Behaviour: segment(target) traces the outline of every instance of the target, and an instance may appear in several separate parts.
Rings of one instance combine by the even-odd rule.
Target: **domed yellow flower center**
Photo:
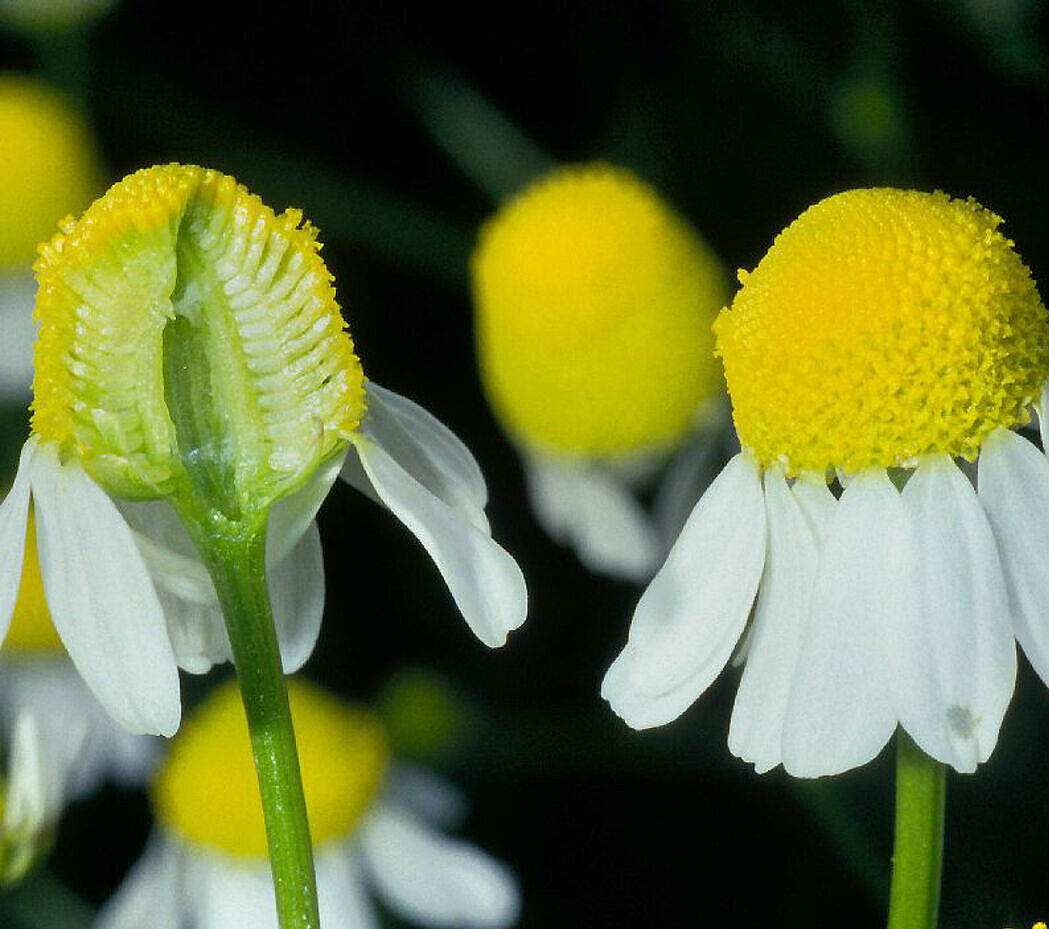
[[[1029,271],[998,228],[1001,219],[972,200],[954,200],[944,194],[876,189],[845,192],[815,204],[781,234],[752,274],[741,274],[742,288],[715,322],[718,351],[723,360],[739,438],[765,466],[778,460],[791,472],[839,467],[850,473],[871,466],[908,466],[918,456],[933,452],[974,459],[985,436],[997,427],[1027,422],[1029,407],[1049,374],[1049,323]]]
[[[64,653],[64,647],[53,624],[44,592],[37,547],[34,512],[31,507],[28,519],[21,579],[10,627],[2,642],[5,652],[12,650],[24,653]]]
[[[236,856],[267,857],[267,847],[261,803],[245,715],[236,683],[231,680],[218,687],[182,726],[153,782],[152,795],[156,816],[165,827],[189,842],[205,845]],[[386,733],[373,713],[349,705],[300,680],[291,679],[288,686],[312,838],[315,845],[350,835],[384,781],[389,759]]]
[[[89,130],[79,115],[58,93],[35,81],[12,75],[0,75],[0,258],[0,270],[22,266],[28,268],[34,257],[37,244],[50,236],[58,220],[71,211],[83,209],[100,189],[101,181]]]
[[[229,177],[199,167],[170,165],[145,169],[123,180],[42,248],[37,264],[39,336],[36,344],[33,428],[43,439],[60,443],[64,454],[76,454],[90,474],[112,494],[134,498],[161,497],[191,485],[232,520],[249,501],[269,502],[295,488],[356,429],[364,409],[363,375],[335,298],[331,277],[320,258],[316,232],[295,209],[278,215]]]
[[[646,185],[627,172],[600,164],[559,170],[506,204],[482,229],[472,263],[479,365],[489,399],[508,431],[524,444],[570,454],[607,455],[669,446],[690,428],[698,407],[720,389],[720,371],[711,357],[713,316],[726,298],[727,284],[720,264],[699,237]]]

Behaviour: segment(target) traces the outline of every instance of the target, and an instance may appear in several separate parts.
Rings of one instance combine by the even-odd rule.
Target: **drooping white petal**
[[[665,562],[640,599],[631,624],[627,645],[608,671],[602,684],[602,694],[615,712],[636,729],[662,725],[676,718],[705,690],[724,667],[743,631],[761,576],[766,546],[766,515],[759,474],[752,457],[743,452],[729,462],[698,503]]]
[[[38,550],[45,591],[54,624],[78,670],[108,712],[131,732],[171,735],[178,727],[181,711],[178,673],[160,604],[132,532],[109,497],[87,475],[76,461],[61,466],[54,449],[41,443],[32,458],[30,476],[37,517]]]
[[[37,440],[31,437],[22,447],[17,473],[11,488],[0,504],[0,582],[0,643],[5,638],[10,625],[20,585],[24,558],[30,494],[30,479],[31,463],[37,449]]]
[[[978,467],[978,496],[992,527],[1005,576],[1016,638],[1043,681],[1049,684],[1049,621],[1046,614],[1049,601],[1049,571],[1046,566],[1049,549],[1049,460],[1029,442],[1011,431],[1000,427],[983,442]]]
[[[323,929],[380,929],[380,924],[366,891],[362,865],[350,848],[346,848],[340,842],[318,849],[315,860],[320,922]]]
[[[493,648],[504,644],[508,633],[523,624],[527,609],[527,596],[523,575],[513,558],[473,522],[464,517],[461,511],[434,494],[399,465],[383,447],[360,435],[355,442],[357,454],[371,484],[382,501],[424,546],[438,568],[467,623],[482,642]]]
[[[179,666],[192,673],[205,673],[215,664],[231,660],[230,645],[214,585],[190,537],[170,505],[163,501],[121,503],[120,510],[135,531],[136,542],[154,579],[167,622],[170,638]],[[267,579],[284,667],[287,674],[299,669],[311,653],[319,632],[324,602],[324,576],[321,546],[315,521],[300,527],[299,515],[316,511],[338,472],[337,465],[325,465],[326,473],[292,496],[272,507],[267,533]]]
[[[193,917],[186,921],[196,929],[229,929],[233,927],[249,927],[253,929],[278,929],[276,902],[273,881],[268,863],[264,860],[238,859],[198,847],[184,853],[186,873],[186,895]]]
[[[191,903],[184,892],[182,853],[168,843],[158,831],[150,838],[142,855],[116,892],[101,909],[93,929],[184,929],[187,906]]]
[[[426,927],[475,927],[479,929],[498,929],[512,925],[518,917],[520,902],[516,879],[506,867],[475,847],[437,834],[406,813],[393,808],[381,807],[371,812],[360,828],[360,840],[365,864],[377,891],[390,908],[410,922]]]
[[[530,503],[539,523],[554,540],[572,547],[585,567],[593,571],[640,582],[651,577],[664,553],[661,540],[653,522],[625,484],[613,475],[585,463],[552,460],[530,455],[525,460],[525,472]]]
[[[765,494],[769,527],[768,550],[754,614],[749,652],[732,713],[728,742],[730,750],[739,757],[754,764],[758,773],[766,772],[782,762],[782,732],[802,638],[810,614],[812,591],[818,560],[817,540],[802,510],[779,469],[769,469],[765,476]],[[833,499],[824,485],[824,492]]]
[[[450,430],[417,404],[372,382],[366,384],[368,399],[368,410],[359,432],[380,446],[417,482],[449,506],[458,510],[487,535],[490,531],[484,509],[487,502],[487,488],[479,467],[469,450]],[[370,477],[364,474],[351,449],[341,475],[351,485],[371,495]]]
[[[901,494],[917,545],[914,566],[917,611],[888,612],[882,641],[889,656],[888,685],[897,717],[913,739],[927,754],[964,772],[973,772],[978,763],[986,760],[997,741],[998,732],[1014,687],[1016,671],[1015,645],[1008,619],[1009,606],[1002,569],[992,531],[970,482],[946,455],[923,459]]]
[[[294,493],[278,501],[269,509],[266,548],[266,561],[268,565],[275,565],[284,559],[313,523],[317,513],[340,472],[346,453],[342,452],[333,456],[321,464],[305,486]]]
[[[819,561],[814,586],[810,621],[802,642],[783,731],[783,760],[785,769],[792,775],[810,777],[839,773],[869,761],[882,749],[898,722],[891,706],[879,640],[889,612],[913,608],[913,584],[903,584],[913,548],[901,499],[883,470],[874,469],[857,474],[849,483],[837,505]]]
[[[323,557],[320,536],[316,523],[312,522],[296,544],[286,556],[267,570],[267,582],[284,671],[289,674],[299,669],[311,655],[319,634],[323,614],[325,589]]]

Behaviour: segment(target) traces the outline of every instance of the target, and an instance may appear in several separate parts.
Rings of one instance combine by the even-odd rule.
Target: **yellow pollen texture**
[[[34,513],[30,510],[27,527],[22,575],[10,627],[2,642],[5,651],[13,650],[25,653],[64,653],[64,647],[54,627],[45,597],[38,555]]]
[[[277,215],[232,178],[211,170],[174,164],[141,170],[115,185],[77,220],[67,219],[37,259],[39,332],[35,354],[33,428],[43,439],[60,443],[65,454],[76,454],[93,477],[112,494],[147,498],[166,494],[184,462],[199,454],[229,467],[239,485],[287,482],[333,452],[356,429],[364,410],[363,375],[335,297],[331,276],[320,257],[316,231],[296,209]],[[199,442],[201,448],[178,448],[178,422],[184,441]],[[180,404],[175,420],[167,402],[174,396]]]
[[[974,460],[984,437],[995,428],[1023,423],[1049,372],[1049,323],[1030,273],[998,227],[1002,220],[973,200],[889,188],[842,192],[811,207],[780,235],[752,274],[741,273],[742,288],[715,322],[718,352],[723,360],[739,439],[765,465],[781,461],[791,474],[837,467],[851,473],[866,467],[910,466],[919,455],[938,452]]]
[[[90,132],[84,121],[59,93],[36,81],[13,75],[0,75],[0,240],[0,269],[31,265],[39,242],[50,237],[58,220],[71,211],[83,209],[100,190],[101,180]]]
[[[179,838],[241,857],[266,858],[267,846],[260,798],[244,710],[235,680],[222,683],[182,726],[152,784],[152,803],[159,822]],[[300,679],[287,680],[313,845],[349,836],[383,784],[389,760],[386,732],[372,712],[351,706]]]
[[[670,446],[688,431],[700,405],[721,390],[721,376],[712,351],[711,321],[727,296],[727,279],[718,261],[693,230],[661,200],[654,190],[625,170],[596,164],[557,170],[505,204],[482,228],[471,265],[476,318],[476,340],[481,375],[491,405],[509,433],[524,444],[560,453],[604,456]]]

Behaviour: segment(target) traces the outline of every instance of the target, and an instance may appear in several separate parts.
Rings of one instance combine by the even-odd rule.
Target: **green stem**
[[[319,919],[311,840],[291,715],[265,579],[265,518],[238,534],[224,534],[201,540],[200,548],[215,585],[226,623],[248,723],[260,790],[276,896],[280,929],[319,929]]]
[[[897,738],[897,777],[895,841],[888,923],[889,929],[936,929],[941,880],[946,782],[944,765],[929,757],[901,730]]]

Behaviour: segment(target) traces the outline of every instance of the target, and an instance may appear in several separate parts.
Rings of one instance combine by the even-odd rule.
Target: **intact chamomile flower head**
[[[370,893],[407,921],[427,927],[505,927],[515,922],[520,905],[515,878],[505,867],[473,847],[439,834],[421,812],[428,808],[454,812],[448,804],[432,804],[433,794],[447,794],[445,786],[417,773],[401,779],[391,760],[386,733],[378,718],[368,710],[352,706],[302,681],[291,679],[289,689],[315,855],[322,926],[369,927],[378,925]],[[152,800],[158,826],[142,860],[100,916],[98,929],[138,929],[143,925],[200,927],[248,925],[263,929],[277,925],[266,847],[266,839],[242,702],[231,681],[220,686],[183,726],[153,783]]]
[[[487,644],[496,645],[525,618],[525,590],[517,564],[491,540],[483,511],[487,488],[471,455],[448,430],[413,403],[366,380],[345,326],[313,227],[294,209],[278,215],[228,176],[193,166],[167,165],[142,170],[120,182],[40,249],[32,435],[24,447],[14,486],[0,508],[0,547],[12,554],[0,578],[0,618],[5,631],[17,593],[30,497],[35,504],[42,576],[55,627],[80,672],[107,710],[132,731],[172,734],[181,715],[176,664],[198,673],[231,654],[213,583],[197,551],[217,534],[265,526],[269,592],[286,671],[306,660],[316,639],[323,605],[323,566],[314,516],[338,473],[390,508],[419,538],[434,559],[469,624]]]
[[[624,169],[598,163],[557,169],[509,201],[483,226],[471,265],[476,316],[476,341],[480,372],[491,407],[523,455],[530,496],[536,516],[553,538],[571,543],[588,567],[623,576],[647,579],[665,550],[655,525],[630,492],[630,484],[648,476],[703,425],[715,419],[723,382],[712,352],[711,322],[728,295],[725,272],[704,241],[646,184]]]
[[[35,288],[31,268],[38,242],[50,236],[60,217],[86,206],[101,188],[101,174],[91,132],[84,119],[60,93],[39,81],[12,74],[0,74],[0,220],[0,366],[0,396],[24,404],[32,377],[32,346],[36,331],[32,315]]]
[[[1049,371],[1049,321],[1029,272],[1000,229],[1001,219],[975,202],[936,194],[875,188],[845,192],[814,205],[781,234],[714,325],[743,451],[730,462],[697,505],[662,568],[639,601],[626,646],[605,677],[602,693],[630,726],[645,728],[673,721],[706,689],[737,650],[746,661],[732,716],[728,746],[762,772],[782,763],[792,775],[815,776],[844,771],[874,758],[899,723],[927,755],[969,773],[993,751],[1016,678],[1015,636],[1043,679],[1049,682],[1049,571],[1049,460],[1036,446],[1012,430],[1027,423],[1032,405],[1045,414]],[[836,475],[843,489],[838,498],[827,484]]]

